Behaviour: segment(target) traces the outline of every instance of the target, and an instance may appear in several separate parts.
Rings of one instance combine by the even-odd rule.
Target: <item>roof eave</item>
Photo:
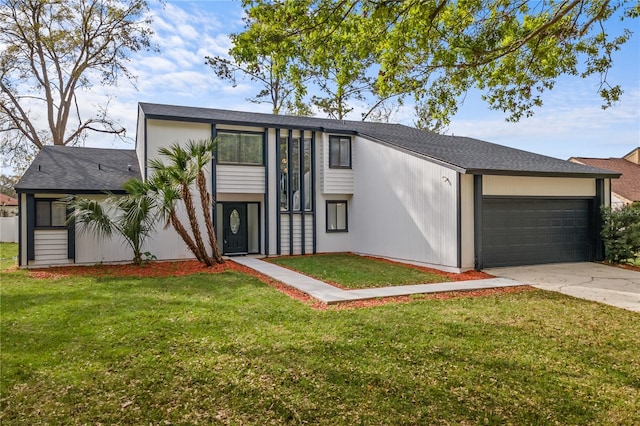
[[[16,192],[20,194],[40,193],[45,194],[84,194],[105,195],[109,193],[118,195],[127,193],[124,189],[81,189],[59,188],[51,189],[53,188],[48,188],[44,189],[40,188],[15,188]]]
[[[259,127],[266,128],[293,128],[306,131],[317,131],[327,133],[342,134],[357,135],[359,132],[352,130],[338,129],[320,126],[290,125],[269,123],[265,121],[254,121],[250,122],[238,120],[228,120],[217,118],[191,117],[172,115],[149,113],[145,113],[145,118],[148,119],[197,123],[218,124],[234,126]]]
[[[587,178],[611,178],[613,179],[618,178],[622,175],[619,173],[601,173],[579,172],[562,172],[540,171],[510,170],[478,169],[469,168],[465,170],[464,174],[481,175],[515,176],[544,177],[564,177]]]

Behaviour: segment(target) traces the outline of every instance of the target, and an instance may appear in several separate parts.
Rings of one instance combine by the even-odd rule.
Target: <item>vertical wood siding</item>
[[[374,142],[364,140],[359,143],[353,166],[356,171],[355,190],[349,217],[352,251],[450,268],[457,268],[457,172]]]
[[[144,159],[145,151],[144,147],[145,141],[145,116],[140,106],[138,106],[138,116],[136,134],[136,144],[135,149],[139,165],[139,169],[141,172],[141,176],[144,180],[145,176],[145,168]]]
[[[461,269],[466,270],[475,268],[474,231],[474,179],[473,175],[459,175],[461,180],[461,238],[462,262]]]

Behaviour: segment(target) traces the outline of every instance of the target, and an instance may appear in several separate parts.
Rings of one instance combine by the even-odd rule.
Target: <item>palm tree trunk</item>
[[[213,266],[213,260],[208,254],[202,238],[197,218],[196,210],[193,201],[192,195],[188,185],[184,184],[182,186],[182,195],[185,205],[187,213],[197,249],[199,250],[203,259],[205,259],[204,263],[208,266]]]
[[[202,263],[206,263],[205,259],[203,259],[196,245],[193,240],[190,236],[188,232],[179,219],[175,211],[171,211],[169,217],[172,225],[176,231],[187,245],[190,250],[196,257],[198,261]]]
[[[219,249],[217,243],[214,226],[213,225],[211,211],[212,206],[211,201],[211,196],[206,185],[206,178],[203,172],[199,171],[197,179],[197,183],[200,194],[202,207],[210,245],[212,250],[212,257],[216,262],[220,264],[224,263]]]

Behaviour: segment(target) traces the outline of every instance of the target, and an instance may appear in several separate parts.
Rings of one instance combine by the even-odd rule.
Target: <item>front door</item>
[[[223,203],[223,212],[224,218],[223,222],[224,234],[223,250],[225,254],[247,254],[248,250],[247,225],[247,203]]]

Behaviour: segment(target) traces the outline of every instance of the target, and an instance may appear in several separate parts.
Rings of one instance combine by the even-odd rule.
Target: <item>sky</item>
[[[127,131],[126,141],[94,133],[87,138],[86,146],[109,148],[134,148],[138,102],[146,102],[260,112],[271,112],[269,104],[254,104],[245,99],[258,93],[256,87],[239,78],[234,88],[229,82],[219,80],[204,60],[205,56],[225,55],[231,46],[228,34],[241,31],[243,26],[240,1],[222,0],[180,1],[167,0],[163,6],[155,0],[150,0],[153,16],[154,40],[160,51],[133,55],[128,68],[137,78],[135,85],[122,78],[117,87],[94,86],[92,90],[79,93],[80,109],[88,116],[107,103],[109,112]],[[570,156],[591,157],[620,157],[640,145],[640,25],[636,19],[633,38],[614,56],[614,68],[608,73],[608,81],[613,84],[621,84],[624,91],[620,102],[603,111],[598,93],[599,76],[583,79],[576,77],[562,77],[553,89],[543,96],[544,106],[536,111],[534,117],[521,119],[518,123],[506,123],[504,113],[489,110],[481,100],[478,92],[470,92],[445,133],[471,137],[567,160]],[[392,118],[392,122],[413,125],[412,106],[407,105]],[[364,107],[356,104],[348,119],[358,120]],[[619,32],[622,27],[617,22],[609,28],[613,32]]]

